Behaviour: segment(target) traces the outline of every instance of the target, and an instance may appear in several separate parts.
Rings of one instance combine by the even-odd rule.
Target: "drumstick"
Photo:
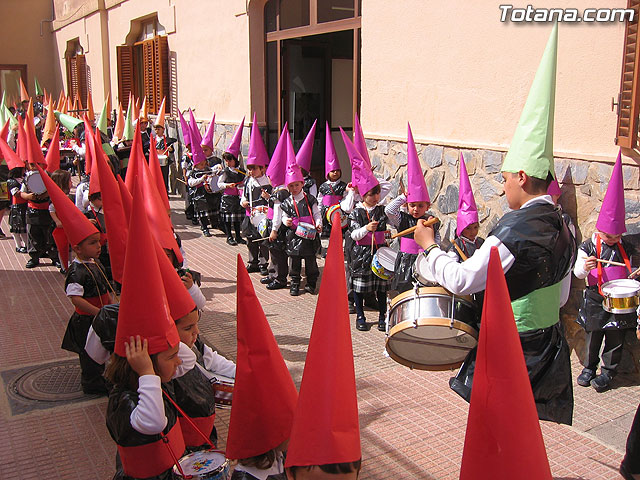
[[[177,178],[176,179],[176,180],[186,185],[188,185],[188,183],[181,179]]]
[[[597,262],[604,263],[616,266],[626,267],[626,264],[621,262],[617,262],[608,260],[600,259],[596,259]]]
[[[255,239],[250,242],[258,242],[260,241],[269,240],[270,237],[264,237],[256,239]]]
[[[461,257],[463,262],[467,260],[468,258],[455,241],[454,240],[453,244],[458,253]]]
[[[396,233],[391,236],[391,239],[395,239],[395,238],[411,234],[417,229],[417,225]],[[439,220],[435,217],[428,220],[423,220],[423,225],[428,226],[432,225],[438,222]]]
[[[640,266],[639,268],[633,271],[628,277],[629,278],[635,278],[639,273],[640,275]]]

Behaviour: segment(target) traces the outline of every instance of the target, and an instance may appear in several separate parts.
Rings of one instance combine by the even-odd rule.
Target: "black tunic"
[[[10,208],[9,217],[10,233],[26,233],[26,219],[27,203],[21,199],[15,198],[11,195],[11,191],[17,188],[19,192],[21,185],[21,179],[9,178],[7,181],[7,187],[9,194],[12,199]]]
[[[99,211],[95,210],[90,204],[88,211],[83,215],[90,220],[96,220],[97,224],[96,226],[101,236],[106,235],[106,226],[104,214],[102,210]],[[101,251],[99,257],[100,262],[104,268],[105,273],[110,281],[112,280],[112,272],[108,248],[108,244],[105,242],[101,247]]]
[[[240,205],[240,195],[233,195],[225,194],[223,189],[220,212],[227,214],[239,214],[244,211]],[[233,169],[226,166],[221,175],[222,181],[225,183],[242,183],[245,179],[244,170],[240,169]],[[239,189],[242,185],[237,185]],[[236,219],[240,220],[239,215]]]
[[[328,181],[323,182],[318,189],[319,195],[318,194],[319,199],[321,193],[323,197],[330,196],[336,196],[342,198],[346,190],[347,184],[341,180],[338,180],[334,182]],[[323,234],[330,234],[331,226],[326,218],[326,211],[330,208],[323,203],[320,203],[321,214],[323,221]]]
[[[315,255],[320,243],[319,235],[317,235],[313,241],[296,235],[294,224],[290,227],[284,227],[287,229],[286,236],[286,253],[290,256],[310,256]],[[297,209],[294,206],[294,201],[293,196],[289,195],[281,204],[283,213],[290,218],[303,217],[309,217],[312,219],[307,223],[315,224],[312,211],[313,207],[317,202],[315,197],[306,194],[300,202],[295,202]]]
[[[576,321],[588,332],[607,329],[624,329],[635,328],[637,321],[637,314],[634,312],[626,314],[615,314],[607,312],[602,308],[603,296],[599,294],[598,285],[586,286],[583,295],[583,300]],[[608,246],[605,242],[602,242],[600,258],[606,259],[618,262],[623,262],[623,258],[617,244],[612,247]],[[597,256],[596,247],[590,238],[581,244],[579,248],[585,252],[588,256]],[[621,240],[623,248],[629,257],[636,254],[635,247],[632,245],[623,237]]]
[[[461,251],[469,258],[474,254],[476,250],[480,248],[484,242],[484,239],[477,236],[474,242],[469,242],[460,237],[456,237],[450,247],[448,251],[456,254],[459,262],[463,262],[464,260],[454,245],[458,245]],[[484,289],[483,291],[475,293],[471,295],[480,312],[483,306],[484,294]]]
[[[350,222],[349,231],[349,235],[354,231],[365,226],[372,221],[379,221],[377,228],[378,233],[387,231],[387,219],[383,205],[376,205],[368,214],[364,207],[356,207],[349,216]],[[372,252],[371,244],[363,245],[358,245],[354,240],[350,260],[349,267],[352,277],[367,276],[371,273],[371,263],[375,252],[377,248],[375,246]]]
[[[193,187],[189,187],[191,200],[194,205],[195,212],[198,217],[203,216],[215,216],[220,212],[221,192],[212,193],[206,190],[204,182],[199,185]],[[194,169],[189,172],[188,177],[190,179],[199,179],[207,175],[212,175],[213,173],[211,169],[208,166],[203,169]]]
[[[286,250],[286,238],[289,228],[282,223],[277,231],[277,239],[273,242],[266,242],[268,247],[268,248],[281,251]],[[273,209],[275,204],[275,200],[279,201],[281,204],[290,196],[290,192],[285,187],[280,189],[271,191],[271,195],[268,204],[269,208]],[[273,225],[273,220],[269,219],[267,225],[267,231],[270,235]]]
[[[303,191],[308,195],[312,195],[311,190],[314,185],[317,185],[316,180],[309,176],[304,177],[303,187]]]
[[[230,480],[258,480],[257,478],[249,473],[244,471],[234,470]],[[286,473],[283,472],[279,474],[273,475],[269,475],[266,480],[287,480]]]
[[[413,288],[414,279],[413,278],[413,266],[419,254],[415,254],[399,250],[396,258],[394,270],[394,275],[391,280],[391,289],[399,292],[403,292]],[[422,217],[416,218],[404,211],[400,211],[400,220],[396,230],[401,231],[416,226],[419,219],[427,220],[432,213],[427,211]],[[414,240],[413,233],[400,238],[400,244],[403,238]],[[434,225],[434,229],[437,234],[440,223]]]
[[[269,201],[265,199],[261,196],[263,191],[271,194],[273,188],[270,184],[262,185],[255,185],[252,180],[247,179],[245,183],[245,188],[244,197],[250,203],[249,210],[261,206],[266,207],[269,205]],[[248,240],[251,240],[261,238],[258,228],[251,223],[251,217],[246,215],[242,221],[241,228],[242,232]],[[251,182],[251,192],[247,192],[248,184]],[[271,233],[269,229],[267,233]]]
[[[100,269],[105,270],[99,262],[94,263],[82,263],[75,261],[70,265],[65,282],[65,291],[69,284],[74,283],[80,284],[84,289],[83,298],[92,298],[99,297],[108,293],[109,289],[108,283]],[[94,316],[81,314],[75,310],[68,322],[62,344],[62,348],[76,353],[83,353],[86,342],[86,338]],[[110,302],[106,301],[105,305]]]
[[[111,353],[114,351],[117,325],[119,310],[119,302],[102,307],[92,321],[92,327],[94,331],[99,338],[102,346]]]

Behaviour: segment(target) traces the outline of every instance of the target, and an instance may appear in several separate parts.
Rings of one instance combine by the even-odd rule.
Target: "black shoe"
[[[609,374],[605,372],[606,373],[602,373],[593,379],[590,383],[593,388],[599,393],[601,393],[609,389],[611,381],[613,377]]]
[[[360,317],[356,319],[356,329],[360,331],[368,331],[371,327],[366,323],[366,319],[364,317]]]
[[[377,328],[380,331],[385,332],[386,330],[386,314],[385,316],[379,317]]]
[[[296,284],[292,283],[290,289],[290,295],[293,296],[298,296],[300,295],[299,288],[299,284]]]
[[[279,282],[280,281],[274,280],[268,284],[266,288],[269,290],[273,290],[284,289],[288,286],[287,285]]]
[[[315,294],[316,289],[316,285],[307,283],[304,288],[305,291],[311,294]]]
[[[192,225],[199,225],[199,223],[198,219],[194,218],[191,219]]]
[[[581,373],[577,378],[577,384],[584,387],[589,387],[590,385],[591,380],[594,379],[595,375],[595,371],[587,368],[584,368]]]
[[[226,241],[227,244],[232,246],[236,246],[237,244],[237,243],[232,237],[228,237]]]
[[[0,229],[0,238],[6,238],[6,236],[1,228]]]
[[[52,260],[52,265],[57,268],[62,268],[62,266],[59,260],[55,259],[57,260]]]
[[[627,480],[635,480],[640,476],[640,472],[636,473],[632,473],[629,469],[630,468],[626,465],[624,460],[623,460],[620,465],[619,472],[624,479]]]
[[[267,276],[260,279],[260,283],[266,285],[270,284],[273,280],[269,277]]]
[[[60,273],[64,275],[66,275],[67,271],[67,270],[62,267],[60,267],[59,270]]]
[[[247,267],[247,271],[248,273],[252,273],[259,272],[260,270],[259,266],[254,264],[249,264]]]
[[[260,271],[260,275],[264,277],[267,277],[269,274],[267,267],[263,266],[261,266],[259,267]]]
[[[353,303],[349,303],[348,308],[349,314],[353,314],[356,313],[355,305]]]
[[[107,385],[98,385],[96,386],[86,387],[82,387],[83,393],[89,395],[94,395],[105,396],[109,394],[109,392],[106,386]]]
[[[27,248],[25,247],[20,247],[21,248],[17,251],[20,253],[25,254],[27,253]]]
[[[25,268],[30,269],[34,268],[40,264],[38,263],[40,263],[38,258],[31,258],[27,263],[25,266]]]
[[[206,237],[211,237],[212,235],[209,230],[210,229],[204,229],[203,231],[203,235]]]
[[[236,242],[237,244],[241,244],[246,245],[247,243],[248,242],[241,237],[240,236],[236,236]]]

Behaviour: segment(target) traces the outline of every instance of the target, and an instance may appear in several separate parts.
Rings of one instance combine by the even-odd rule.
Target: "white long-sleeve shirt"
[[[438,248],[434,248],[428,255],[426,262],[416,263],[416,267],[422,276],[433,280],[451,292],[458,295],[467,295],[479,292],[485,289],[486,285],[487,272],[491,249],[494,245],[498,249],[503,270],[506,274],[515,262],[515,258],[504,244],[497,237],[490,235],[481,246],[466,262],[458,263],[454,258]],[[559,308],[567,302],[569,289],[563,284],[567,281],[570,286],[571,277],[568,273],[562,281],[561,295]],[[554,203],[549,195],[541,195],[524,203],[521,208],[537,203]]]

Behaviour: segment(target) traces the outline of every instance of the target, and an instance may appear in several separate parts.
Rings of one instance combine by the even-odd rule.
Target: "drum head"
[[[615,298],[625,298],[637,295],[640,290],[640,282],[632,279],[618,279],[607,282],[602,285],[602,292],[607,296]]]
[[[387,272],[394,272],[395,266],[395,261],[398,253],[389,247],[381,247],[377,250],[376,254],[378,261]]]
[[[460,366],[470,350],[477,345],[478,333],[474,328],[464,323],[454,320],[452,328],[450,320],[439,318],[420,318],[417,322],[417,329],[413,321],[406,321],[394,326],[391,330],[386,342],[386,349],[392,359],[401,364],[414,369],[438,371],[454,369]]]
[[[205,450],[196,452],[183,456],[179,461],[181,467],[187,478],[228,478],[222,474],[229,469],[229,463],[223,454],[219,452]],[[174,466],[173,471],[178,478],[182,478],[176,466]],[[222,476],[212,476],[219,471]]]

